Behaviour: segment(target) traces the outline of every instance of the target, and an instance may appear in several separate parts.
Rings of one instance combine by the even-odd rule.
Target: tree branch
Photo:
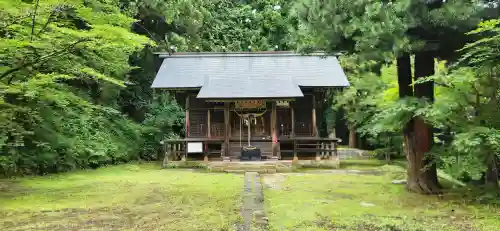
[[[39,5],[39,0],[37,0],[35,4],[35,8],[32,16],[32,24],[30,40],[31,42],[33,39],[33,37],[35,33],[36,18],[37,12]]]
[[[49,24],[52,22],[52,18],[55,16],[56,10],[53,10],[48,17],[47,21],[45,23],[36,35],[36,37],[38,37],[47,29]]]
[[[138,22],[134,22],[134,24],[139,26],[146,31],[149,35],[151,39],[158,43],[160,42],[155,38],[155,37],[149,30],[139,23]]]
[[[60,56],[66,54],[70,51],[78,44],[83,42],[90,41],[90,39],[81,39],[76,41],[61,49],[52,52],[44,56],[42,56],[38,58],[33,61],[21,64],[6,71],[0,75],[0,79],[2,79],[11,74],[18,71],[23,69],[34,65],[38,63],[46,61],[52,58]],[[11,79],[10,78],[9,83]]]
[[[32,16],[31,12],[30,14],[17,17],[11,20],[13,21],[10,22],[5,24],[0,27],[0,29],[3,29],[9,27],[9,26],[19,22],[21,20],[32,17]]]

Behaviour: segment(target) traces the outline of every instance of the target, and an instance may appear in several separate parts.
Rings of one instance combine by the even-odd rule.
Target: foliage
[[[441,86],[437,102],[425,110],[425,115],[436,126],[447,129],[453,135],[451,140],[441,142],[447,151],[452,151],[452,155],[443,153],[444,163],[448,169],[460,169],[452,172],[458,176],[465,175],[475,180],[481,177],[480,173],[485,171],[489,161],[495,162],[500,156],[499,146],[500,142],[500,122],[496,115],[500,114],[499,103],[499,81],[498,77],[499,65],[495,49],[500,42],[500,30],[498,30],[499,20],[491,20],[480,23],[477,29],[468,34],[479,36],[476,41],[468,44],[461,50],[463,54],[458,63],[446,69],[443,64],[440,72],[430,78]]]
[[[163,140],[170,138],[179,138],[174,136],[182,132],[178,131],[182,128],[185,122],[184,117],[184,113],[176,102],[167,94],[161,94],[158,98],[154,100],[152,104],[149,105],[149,110],[143,123],[145,127],[143,134],[144,142],[142,148],[141,157],[150,160],[156,160],[158,156],[158,152],[159,148],[157,144],[161,144]]]
[[[243,182],[243,175],[231,174],[209,174],[178,170],[160,170],[156,164],[125,164],[118,166],[111,166],[91,171],[82,170],[69,173],[38,177],[25,177],[17,179],[0,179],[0,226],[0,230],[29,229],[37,227],[42,230],[65,230],[69,227],[80,230],[109,230],[113,229],[124,230],[130,229],[147,230],[232,230],[234,224],[240,221],[240,204]],[[164,205],[167,200],[168,206]]]
[[[154,1],[139,1],[134,5],[137,13],[137,17],[141,19],[140,25],[137,31],[151,37],[160,44],[163,48],[176,47],[177,51],[196,51],[197,47],[203,51],[245,51],[251,46],[253,50],[270,50],[277,46],[282,50],[294,48],[288,31],[294,27],[293,19],[289,14],[291,6],[293,2],[280,0],[248,0],[244,1],[220,0]],[[132,3],[125,3],[129,8]]]
[[[448,57],[448,53],[452,53],[462,45],[463,34],[479,22],[481,18],[487,15],[480,1],[414,1],[410,0],[396,1],[335,0],[320,1],[312,0],[300,0],[295,6],[295,12],[300,20],[299,25],[300,31],[298,39],[303,39],[304,46],[312,46],[316,49],[323,49],[330,52],[344,51],[358,55],[363,60],[378,60],[391,62],[394,54],[398,55],[404,52],[417,51],[423,48],[433,50],[441,49],[439,55]]]
[[[427,124],[432,124],[437,132],[435,139],[439,144],[429,154],[441,154],[441,166],[446,169],[451,165],[454,155],[444,154],[444,150],[456,152],[467,152],[470,166],[486,166],[488,161],[495,161],[495,149],[492,145],[497,142],[495,136],[496,122],[491,119],[498,107],[496,76],[496,69],[491,67],[497,65],[497,51],[488,47],[497,47],[495,32],[499,29],[495,20],[483,22],[478,29],[470,33],[476,36],[465,36],[465,32],[469,31],[483,19],[491,18],[492,9],[499,6],[482,4],[487,1],[394,1],[388,2],[331,0],[325,1],[303,0],[298,3],[296,7],[302,30],[299,38],[310,37],[304,41],[307,47],[312,43],[315,47],[332,52],[345,51],[356,56],[362,61],[375,61],[379,63],[387,63],[397,58],[415,55],[415,60],[419,60],[411,70],[415,70],[415,94],[418,98],[409,97],[396,102],[372,104],[367,108],[368,98],[359,93],[360,84],[352,80],[354,89],[348,90],[342,99],[341,107],[352,111],[347,113],[348,122],[357,125],[357,131],[375,137],[384,133],[390,137],[404,131],[408,141],[423,146],[408,150],[408,155],[416,156],[429,150],[428,142],[412,136],[417,132],[426,132],[425,137],[432,134],[422,122],[417,126],[411,122],[415,119],[424,119]],[[441,82],[435,78],[420,78],[435,72],[431,60],[437,58],[459,62],[451,69],[458,74],[439,74],[449,76]],[[359,81],[368,85],[375,95],[377,85],[369,75],[365,75]],[[430,80],[446,85],[452,82],[460,88],[449,90],[438,87],[435,93],[433,84]],[[411,83],[411,75],[400,75],[399,86],[404,89],[406,82]],[[468,40],[461,57],[458,51]],[[431,100],[437,92],[436,102],[433,106]],[[458,72],[470,73],[464,76],[459,76]],[[459,82],[469,76],[478,76]],[[360,127],[360,121],[367,121]],[[481,126],[489,129],[476,129]]]
[[[148,38],[128,32],[133,19],[122,14],[116,1],[37,1],[30,4],[17,0],[15,1],[0,1],[2,24],[0,36],[0,59],[3,65],[0,71],[0,165],[0,174],[40,174],[123,162],[138,158],[141,141],[141,126],[132,122],[115,109],[118,92],[127,83],[126,74],[133,69],[128,63],[129,54],[149,43]]]
[[[398,102],[397,81],[395,74],[396,67],[395,64],[385,65],[381,68],[381,75],[379,76],[372,71],[374,62],[360,62],[354,57],[343,57],[341,62],[351,85],[350,87],[339,92],[334,97],[334,104],[332,108],[333,111],[343,110],[345,113],[346,122],[354,126],[356,130],[368,143],[371,148],[375,149],[376,157],[378,158],[385,159],[387,154],[393,157],[400,157],[402,153],[402,138],[399,134],[401,125],[399,122],[403,123],[411,117],[413,111],[407,112],[401,111],[403,102]]]

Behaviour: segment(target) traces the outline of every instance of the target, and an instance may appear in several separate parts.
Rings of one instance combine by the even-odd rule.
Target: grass
[[[173,230],[232,230],[232,226],[240,220],[241,193],[243,185],[243,176],[227,174],[211,174],[182,170],[160,170],[158,166],[151,164],[130,164],[93,170],[39,177],[27,177],[0,181],[0,230]]]
[[[241,222],[241,207],[243,183],[243,174],[217,174],[178,169],[161,170],[155,164],[128,164],[124,165],[47,176],[0,180],[0,230],[203,230],[234,230],[234,224]],[[405,177],[404,163],[396,161],[387,166],[385,161],[367,160],[348,160],[342,162],[341,169],[326,174],[319,169],[314,172],[302,171],[296,173],[263,175],[265,185],[269,186],[269,182],[275,186],[264,189],[265,207],[271,230],[339,230],[376,231],[382,230],[399,231],[435,231],[469,231],[496,230],[500,223],[497,217],[500,212],[500,201],[497,195],[484,195],[463,187],[452,189],[442,196],[424,196],[406,192],[403,185],[391,184],[392,179],[401,179]],[[444,177],[441,181],[445,185],[458,184]],[[352,169],[359,169],[367,173],[354,175]]]
[[[397,185],[390,183],[394,179],[400,179],[404,177],[404,168],[396,165],[389,165],[381,166],[377,163],[370,164],[363,162],[361,169],[382,171],[381,175],[365,175],[312,173],[292,174],[283,177],[276,187],[267,188],[264,192],[266,209],[269,218],[271,230],[355,230],[362,231],[389,230],[394,231],[420,230],[418,231],[437,230],[443,231],[452,230],[468,231],[481,230],[497,230],[500,225],[500,221],[497,217],[500,211],[499,205],[474,203],[461,192],[450,192],[441,197],[419,195],[407,192],[403,185]],[[356,168],[355,163],[349,163],[346,168],[352,169]]]

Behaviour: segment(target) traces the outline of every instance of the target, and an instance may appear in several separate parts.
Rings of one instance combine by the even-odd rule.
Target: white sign
[[[201,142],[188,142],[187,145],[187,152],[190,153],[203,153],[203,143]]]

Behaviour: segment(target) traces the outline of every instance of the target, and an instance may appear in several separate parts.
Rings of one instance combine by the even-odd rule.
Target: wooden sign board
[[[236,101],[235,104],[235,108],[249,108],[251,109],[256,108],[265,108],[265,101],[263,100],[248,100],[244,101]]]
[[[187,145],[187,152],[190,153],[203,153],[203,143],[201,142],[188,142]]]

